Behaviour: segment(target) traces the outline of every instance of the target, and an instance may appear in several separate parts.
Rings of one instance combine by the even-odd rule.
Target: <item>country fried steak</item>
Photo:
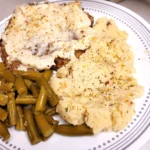
[[[56,70],[65,65],[72,59],[75,57],[78,58],[84,53],[86,49],[90,47],[90,42],[95,34],[92,28],[94,22],[94,18],[88,13],[83,10],[80,3],[78,1],[74,1],[74,2],[66,4],[50,3],[39,4],[35,3],[27,5],[24,5],[17,7],[12,16],[5,31],[2,35],[2,39],[0,42],[0,48],[2,60],[7,65],[10,70],[17,70],[15,69],[24,70],[32,69],[37,70],[52,69]]]

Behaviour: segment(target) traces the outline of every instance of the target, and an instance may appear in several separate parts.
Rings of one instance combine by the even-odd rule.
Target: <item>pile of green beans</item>
[[[60,134],[71,136],[92,135],[93,133],[92,129],[91,129],[85,125],[76,126],[68,125],[59,125],[59,121],[55,120],[52,116],[56,114],[56,107],[59,101],[59,99],[52,89],[48,83],[53,73],[51,70],[46,70],[42,72],[30,71],[21,71],[17,70],[13,72],[8,71],[6,67],[3,63],[0,63],[0,135],[4,140],[8,140],[10,138],[10,134],[8,128],[15,126],[15,129],[19,131],[25,131],[30,139],[31,144],[36,144],[42,141],[45,141],[52,136],[54,132]]]

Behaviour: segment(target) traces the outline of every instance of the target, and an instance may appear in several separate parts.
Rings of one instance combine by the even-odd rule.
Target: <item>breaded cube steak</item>
[[[50,69],[53,65],[53,68],[57,68],[55,59],[61,58],[62,60],[66,59],[69,60],[75,57],[75,52],[76,50],[80,51],[85,50],[90,47],[90,42],[93,37],[94,33],[92,27],[94,20],[92,16],[91,16],[82,9],[81,5],[78,1],[74,1],[66,4],[50,3],[36,4],[30,5],[32,4],[18,6],[15,10],[7,26],[5,31],[2,35],[1,44],[1,49],[2,59],[12,70],[14,69],[27,70],[31,68],[37,70]]]

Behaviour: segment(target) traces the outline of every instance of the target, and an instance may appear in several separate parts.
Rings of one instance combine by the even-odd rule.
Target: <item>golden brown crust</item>
[[[6,53],[4,45],[2,39],[0,42],[0,49],[2,61],[6,64],[7,64],[7,60],[8,54]]]
[[[56,70],[69,63],[70,59],[66,59],[58,57],[54,60],[55,63],[56,64],[51,67],[52,70]]]
[[[91,20],[91,26],[89,27],[93,27],[94,21],[94,17],[89,14],[90,13],[85,12],[90,20]]]
[[[52,70],[57,70],[63,66],[64,66],[69,63],[70,59],[67,59],[58,57],[54,60],[55,63],[56,64],[51,67]],[[86,50],[77,50],[75,51],[75,55],[78,59],[83,53],[85,53]]]
[[[9,66],[9,70],[13,71],[18,69],[18,66],[22,63],[18,61],[13,61],[11,65]]]
[[[75,51],[75,55],[77,58],[81,58],[79,57],[84,53],[85,53],[86,50],[77,50]]]
[[[8,68],[8,70],[13,71],[13,70],[17,70],[17,69],[20,64],[20,62],[18,61],[13,61],[11,65],[9,64],[8,63],[7,59],[8,55],[5,50],[5,48],[2,40],[0,40],[0,48],[1,56],[3,63],[5,63]]]

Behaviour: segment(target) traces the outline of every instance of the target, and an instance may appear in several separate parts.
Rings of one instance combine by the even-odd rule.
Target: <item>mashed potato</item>
[[[67,65],[63,67],[58,70],[56,75],[51,78],[50,84],[54,91],[61,99],[57,107],[57,111],[61,116],[65,120],[70,123],[74,125],[79,125],[85,123],[94,130],[94,134],[104,130],[112,130],[117,131],[122,129],[131,121],[132,117],[135,113],[133,100],[143,94],[143,87],[139,86],[136,79],[132,76],[135,70],[133,66],[134,64],[134,58],[133,54],[130,50],[130,48],[126,42],[128,35],[124,31],[120,31],[113,20],[107,20],[107,18],[102,18],[98,20],[93,28],[96,34],[94,38],[91,41],[91,47],[83,54],[79,58],[75,58],[70,61]]]

